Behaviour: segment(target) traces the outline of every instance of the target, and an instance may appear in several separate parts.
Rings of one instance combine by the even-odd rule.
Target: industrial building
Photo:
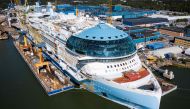
[[[162,34],[163,34],[176,37],[177,36],[181,36],[182,38],[185,34],[185,29],[184,28],[174,27],[162,27],[157,30]]]
[[[163,25],[169,25],[168,20],[164,18],[151,18],[145,17],[142,17],[138,18],[130,18],[132,19],[124,18],[123,20],[123,24],[130,26],[134,26],[149,27]]]
[[[123,29],[126,33],[130,34],[130,35],[132,38],[134,42],[135,44],[136,42],[137,48],[141,48],[143,44],[144,45],[145,43],[149,43],[150,41],[154,41],[158,39],[159,39],[160,35],[160,33],[156,31],[154,31],[148,28],[138,27],[124,27]],[[119,28],[118,26],[117,28]]]
[[[156,42],[154,43],[148,44],[145,46],[149,49],[155,50],[158,49],[164,48],[165,44],[162,42]]]
[[[175,37],[174,40],[174,44],[182,46],[189,48],[190,48],[190,37]]]
[[[170,24],[176,22],[176,20],[181,19],[188,19],[190,22],[190,16],[174,16],[162,14],[153,14],[148,17],[155,18],[163,18],[168,19],[168,20]]]
[[[136,18],[140,17],[149,16],[153,14],[157,13],[157,11],[153,10],[134,9],[129,9],[121,5],[118,5],[112,6],[112,13],[109,13],[109,8],[105,6],[95,6],[79,5],[75,6],[68,4],[65,4],[61,5],[57,5],[56,7],[56,11],[59,12],[66,13],[64,14],[74,13],[76,8],[77,7],[79,11],[85,11],[83,12],[87,13],[91,15],[98,16],[106,15],[104,16],[111,16],[113,20],[115,20],[119,18]]]

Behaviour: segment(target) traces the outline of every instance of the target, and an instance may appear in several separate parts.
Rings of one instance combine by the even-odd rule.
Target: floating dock
[[[177,89],[177,85],[172,84],[163,79],[159,77],[156,77],[156,78],[158,81],[161,87],[162,91],[162,96],[166,95],[176,90]]]
[[[26,52],[22,50],[18,41],[14,41],[14,44],[16,48],[21,55],[32,71],[35,76],[42,86],[44,90],[45,90],[48,95],[49,96],[57,94],[62,92],[65,91],[69,90],[74,89],[74,85],[67,76],[63,75],[63,73],[56,68],[51,62],[48,62],[51,70],[51,72],[46,71],[48,70],[42,69],[37,69],[35,65],[39,59],[37,56],[30,52]]]

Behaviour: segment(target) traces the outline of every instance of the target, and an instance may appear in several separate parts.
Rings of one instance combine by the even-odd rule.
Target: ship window
[[[87,39],[89,36],[86,36]]]
[[[123,37],[123,35],[121,35],[119,36]]]
[[[130,37],[122,38],[124,39],[114,40],[108,40],[104,41],[90,40],[80,38],[73,36],[68,39],[66,44],[67,48],[75,52],[76,49],[80,50],[85,52],[85,55],[89,56],[104,57],[116,57],[129,55],[135,52],[136,50],[136,49],[132,40]],[[90,36],[86,35],[85,38],[88,37],[90,38]],[[100,39],[102,36],[104,40],[105,39],[102,35],[99,39]],[[97,37],[93,36],[91,38],[95,37],[97,40]],[[111,39],[111,36],[110,38],[106,37],[107,39]],[[118,37],[120,37],[119,35]],[[106,53],[105,51],[106,49]]]
[[[116,65],[119,67],[119,64]]]
[[[109,68],[109,66],[106,67]]]
[[[112,64],[110,67],[112,68]]]
[[[111,37],[109,37],[107,38],[111,39]]]
[[[125,63],[122,64],[125,65]]]
[[[94,40],[96,37],[93,37]]]
[[[103,37],[101,37],[99,38],[103,39]]]
[[[116,65],[113,66],[116,67]]]
[[[115,38],[118,38],[118,36],[115,36]]]

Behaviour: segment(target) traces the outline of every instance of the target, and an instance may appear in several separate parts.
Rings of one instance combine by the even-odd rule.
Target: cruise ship
[[[105,23],[101,21],[96,17],[91,17],[83,13],[71,14],[65,15],[67,14],[53,12],[50,2],[46,8],[47,9],[41,9],[41,6],[37,3],[34,7],[35,12],[29,12],[26,16],[26,27],[22,29],[28,29],[28,37],[36,43],[45,43],[44,52],[47,56],[65,73],[74,81],[79,84],[83,88],[96,94],[112,101],[131,108],[155,109],[159,109],[162,91],[160,86],[156,79],[149,68],[140,61],[135,45],[133,41],[129,35],[123,31],[117,29],[113,26],[109,24]],[[24,18],[20,14],[20,19]]]

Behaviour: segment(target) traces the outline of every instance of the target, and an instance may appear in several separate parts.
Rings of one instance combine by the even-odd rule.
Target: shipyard
[[[16,60],[23,61],[29,69],[26,73],[14,70],[16,75],[27,74],[35,78],[34,81],[37,81],[42,91],[44,98],[50,100],[47,108],[52,108],[51,100],[61,103],[61,99],[70,100],[64,103],[65,107],[74,109],[78,108],[92,108],[93,105],[85,103],[74,104],[69,101],[83,100],[91,96],[93,100],[88,102],[97,104],[100,109],[108,109],[106,108],[121,109],[129,108],[132,109],[161,109],[174,108],[171,104],[179,100],[177,93],[183,92],[185,94],[189,94],[190,87],[188,87],[188,73],[190,73],[190,14],[187,12],[181,12],[164,10],[142,9],[125,5],[129,1],[122,0],[117,3],[113,0],[109,0],[105,3],[97,5],[91,5],[83,1],[62,2],[52,1],[47,1],[42,4],[40,1],[33,2],[26,0],[10,0],[5,9],[0,9],[0,46],[2,60],[0,64],[2,69],[12,70],[18,68],[22,69],[22,66],[18,67]],[[31,95],[35,96],[32,92],[34,86],[25,85],[29,88],[23,90],[30,90]],[[181,101],[182,107],[188,107],[188,103]],[[46,108],[42,105],[34,105],[38,108]],[[17,84],[28,84],[26,80]],[[10,105],[2,108],[9,109]],[[100,98],[100,102],[93,101]],[[4,59],[10,55],[10,59]],[[7,62],[13,60],[9,65]],[[6,70],[1,71],[5,74]],[[101,102],[106,104],[103,106]],[[65,96],[63,99],[61,96]],[[72,104],[72,106],[67,105]]]

